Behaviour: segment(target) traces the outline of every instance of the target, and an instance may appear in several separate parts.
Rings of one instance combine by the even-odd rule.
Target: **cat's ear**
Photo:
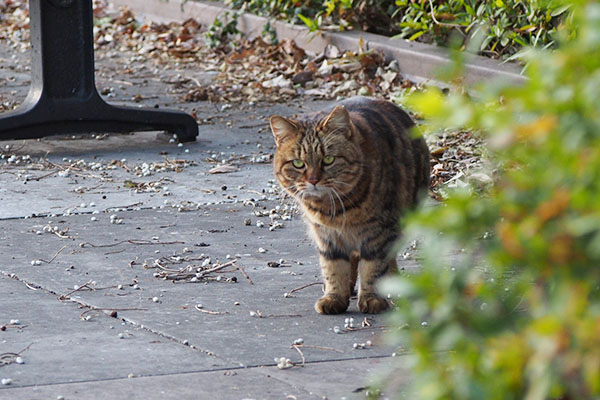
[[[325,119],[322,125],[325,129],[325,132],[343,132],[348,139],[351,135],[352,131],[351,125],[350,116],[347,109],[342,105],[337,105],[333,110]]]
[[[292,121],[283,117],[279,116],[272,116],[270,119],[270,126],[277,146],[279,147],[285,140],[290,139],[294,137],[298,134],[298,128],[296,124]]]

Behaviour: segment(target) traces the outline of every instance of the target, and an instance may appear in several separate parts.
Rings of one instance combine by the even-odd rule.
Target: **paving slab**
[[[24,363],[14,362],[0,366],[0,378],[12,380],[12,386],[26,386],[125,378],[130,374],[138,376],[229,368],[235,366],[228,362],[129,324],[122,324],[120,320],[99,314],[93,320],[85,321],[80,318],[81,310],[75,302],[58,302],[55,296],[49,296],[43,289],[33,290],[17,280],[0,275],[0,291],[2,295],[2,315],[0,323],[6,326],[6,330],[0,332],[0,353],[19,353]],[[18,326],[10,324],[11,320],[19,320]],[[2,357],[4,362],[15,359]],[[4,394],[0,388],[0,398]]]
[[[354,318],[357,329],[366,316],[357,311],[355,301],[347,314],[336,316],[317,315],[312,304],[322,294],[320,285],[311,286],[286,298],[285,293],[307,284],[321,282],[316,254],[299,220],[275,231],[244,225],[244,219],[251,215],[251,207],[238,203],[229,205],[211,205],[197,211],[179,212],[171,208],[122,212],[117,214],[126,222],[112,225],[107,215],[102,215],[100,221],[92,222],[89,215],[74,215],[58,218],[37,218],[0,221],[3,234],[0,246],[1,272],[58,295],[66,295],[76,287],[91,281],[98,290],[73,292],[69,298],[84,305],[108,310],[120,309],[119,315],[135,326],[141,326],[182,343],[186,341],[198,348],[243,366],[272,365],[275,357],[298,357],[290,346],[296,339],[303,338],[306,344],[305,355],[312,361],[371,357],[391,354],[394,349],[378,344],[380,332],[385,329],[382,316],[369,316],[370,327],[341,334],[334,334],[334,326],[344,327],[345,318]],[[244,269],[251,282],[238,270],[223,270],[220,281],[174,283],[154,277],[158,268],[151,268],[155,260],[173,255],[192,265],[199,266],[198,258],[210,257],[212,262],[227,262],[228,256]],[[56,224],[73,238],[61,238],[52,233],[36,234],[43,226]],[[375,345],[365,350],[352,350],[353,343],[365,343],[368,339]],[[36,247],[26,252],[19,251],[20,244],[35,240]],[[268,267],[283,260],[284,266],[276,268]],[[196,304],[202,304],[204,312],[195,309]],[[44,260],[38,265],[31,265],[37,260]],[[47,262],[62,249],[52,262]]]
[[[316,363],[284,370],[280,370],[274,367],[266,367],[187,373],[168,375],[159,375],[65,384],[45,385],[23,388],[11,388],[0,391],[0,399],[21,400],[41,400],[54,399],[62,396],[66,399],[76,399],[80,400],[106,398],[117,400],[125,399],[130,400],[154,398],[167,399],[199,399],[215,397],[225,400],[254,399],[364,399],[368,388],[360,383],[365,376],[379,376],[382,369],[390,365],[391,360],[387,358],[362,361],[351,360]],[[404,398],[407,379],[407,374],[397,378],[384,394]],[[399,357],[393,361],[398,361],[401,365],[407,362]]]

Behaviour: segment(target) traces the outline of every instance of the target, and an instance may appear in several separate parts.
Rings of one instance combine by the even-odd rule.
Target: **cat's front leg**
[[[320,259],[323,278],[325,285],[325,294],[316,302],[315,307],[316,311],[322,314],[337,314],[345,312],[348,308],[351,291],[352,274],[352,270],[349,258],[333,258],[322,254]]]
[[[359,271],[360,283],[358,297],[358,307],[361,312],[366,313],[379,313],[388,309],[390,305],[388,300],[376,293],[376,287],[378,279],[390,273],[397,271],[397,265],[395,260],[383,260],[379,259],[369,260],[365,260],[361,259],[359,263]]]

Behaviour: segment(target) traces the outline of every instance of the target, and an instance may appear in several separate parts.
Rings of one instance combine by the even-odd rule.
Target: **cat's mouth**
[[[304,198],[309,197],[316,198],[320,198],[324,196],[326,194],[324,190],[317,185],[308,185],[304,187],[299,191],[300,196]]]

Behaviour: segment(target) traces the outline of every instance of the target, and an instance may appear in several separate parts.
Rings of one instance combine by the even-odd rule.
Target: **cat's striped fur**
[[[423,138],[411,138],[409,130],[414,124],[409,116],[397,106],[387,101],[359,97],[344,101],[334,109],[294,119],[272,116],[270,122],[277,146],[274,158],[274,172],[281,186],[301,203],[309,230],[319,250],[322,272],[325,282],[325,295],[314,305],[318,312],[328,314],[345,312],[349,305],[349,300],[359,274],[358,309],[363,312],[376,313],[388,308],[388,301],[376,294],[375,283],[378,278],[397,269],[393,247],[401,232],[399,222],[404,211],[416,204],[420,193],[427,190],[429,182],[429,153]]]

